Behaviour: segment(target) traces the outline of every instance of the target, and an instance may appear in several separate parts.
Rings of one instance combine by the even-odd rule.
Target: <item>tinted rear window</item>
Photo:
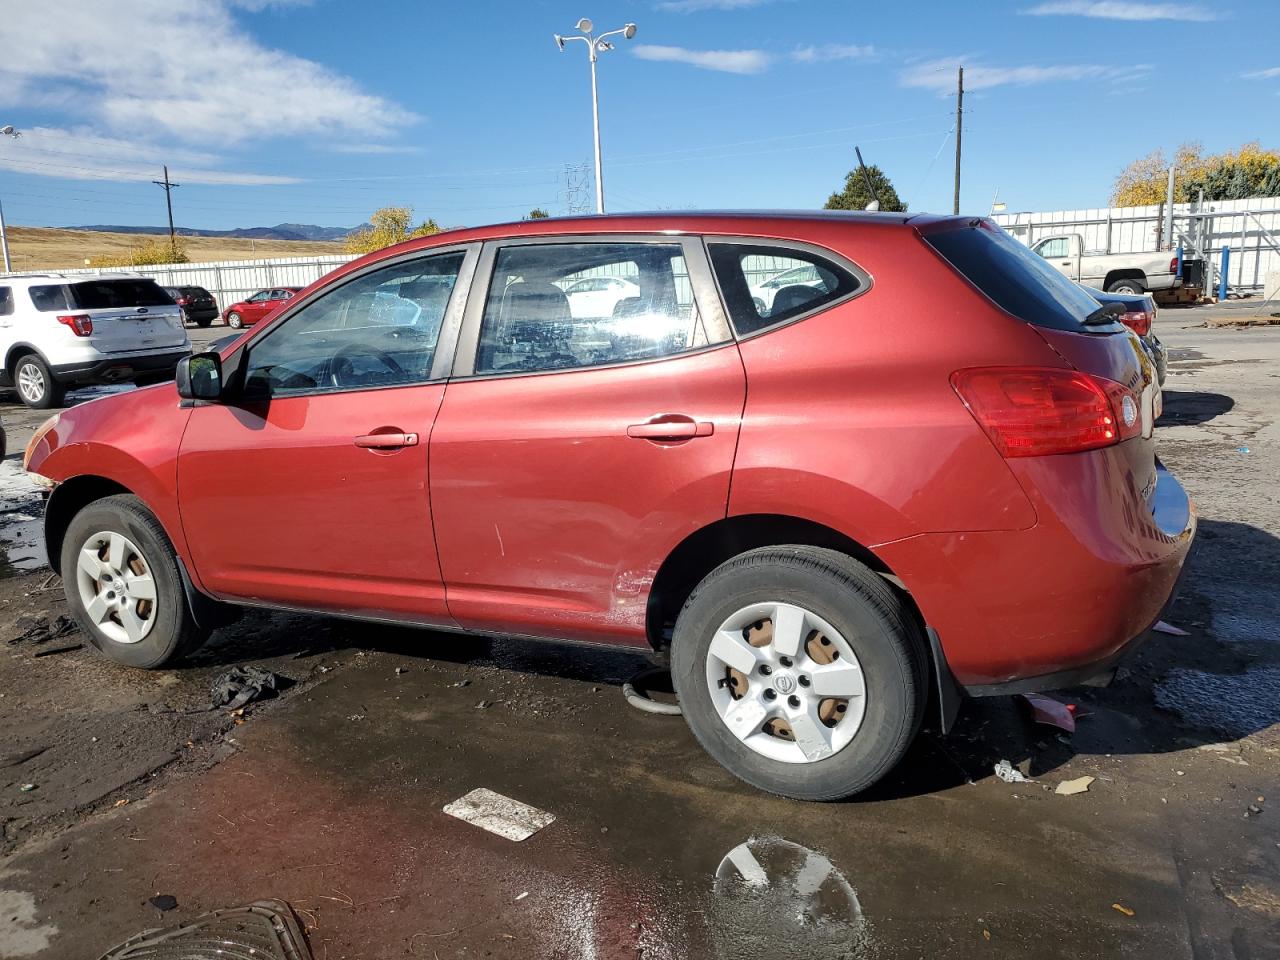
[[[746,336],[816,310],[849,296],[863,286],[859,278],[837,264],[812,252],[791,247],[716,241],[708,244],[712,264],[734,327],[739,336]]]
[[[1015,317],[1041,327],[1071,331],[1083,330],[1083,320],[1098,308],[1098,303],[1079,285],[1068,279],[1031,250],[988,221],[979,221],[969,226],[924,234],[924,239],[955,268],[1000,307]]]
[[[74,308],[87,310],[149,306],[173,305],[173,298],[153,280],[137,279],[112,279],[88,281],[72,284],[68,288]]]

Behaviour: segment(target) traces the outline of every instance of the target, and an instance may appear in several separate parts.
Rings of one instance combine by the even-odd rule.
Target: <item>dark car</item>
[[[47,495],[45,545],[84,638],[119,663],[153,669],[195,650],[233,605],[300,610],[473,633],[562,639],[667,654],[684,717],[711,755],[749,783],[792,798],[837,799],[871,786],[900,760],[930,711],[945,730],[963,693],[984,696],[1057,689],[1112,675],[1118,661],[1163,614],[1196,531],[1195,511],[1181,485],[1156,459],[1156,374],[1136,335],[1074,284],[990,222],[966,217],[820,212],[800,215],[667,213],[534,221],[445,232],[380,250],[328,274],[222,349],[182,361],[175,384],[117,394],[66,410],[35,433],[24,462]],[[568,291],[583,279],[616,276],[637,292],[603,317],[574,315]],[[809,267],[798,278],[759,304],[751,278]]]
[[[184,285],[164,288],[182,309],[184,321],[194,323],[199,327],[207,327],[220,315],[214,296],[202,287],[191,285]]]
[[[1085,286],[1084,288],[1095,300],[1104,305],[1120,303],[1126,311],[1119,319],[1137,334],[1148,350],[1155,365],[1160,386],[1164,385],[1167,373],[1167,350],[1154,332],[1153,325],[1156,314],[1156,306],[1153,296],[1149,293],[1135,294],[1115,292],[1104,292]]]

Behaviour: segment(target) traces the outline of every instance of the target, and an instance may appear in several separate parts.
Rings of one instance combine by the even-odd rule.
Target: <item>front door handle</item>
[[[709,421],[697,421],[682,415],[670,415],[656,418],[644,423],[628,425],[627,437],[660,441],[675,441],[714,435],[714,423]]]
[[[376,450],[398,449],[418,445],[418,434],[401,432],[376,432],[370,434],[354,437],[354,443],[357,447]]]

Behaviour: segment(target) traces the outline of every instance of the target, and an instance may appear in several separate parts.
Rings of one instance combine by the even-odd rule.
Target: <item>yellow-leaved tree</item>
[[[1174,202],[1185,203],[1197,199],[1202,189],[1206,200],[1225,200],[1280,196],[1280,151],[1264,149],[1255,141],[1218,154],[1206,155],[1198,142],[1185,143],[1178,147],[1172,161],[1175,168]],[[1157,204],[1166,200],[1168,160],[1162,150],[1158,149],[1126,166],[1116,180],[1111,197],[1112,205],[1121,207]]]
[[[369,253],[406,240],[436,234],[442,230],[433,218],[412,227],[413,208],[405,206],[379,208],[370,217],[370,226],[346,237],[345,247],[348,252],[356,254]]]

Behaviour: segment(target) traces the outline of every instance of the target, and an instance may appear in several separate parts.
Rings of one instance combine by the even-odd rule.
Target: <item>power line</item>
[[[152,181],[153,184],[160,186],[165,190],[169,232],[171,243],[171,247],[176,245],[171,196],[172,189],[179,187],[181,184],[171,182],[168,175],[167,164],[163,168],[164,177],[163,181]]]

